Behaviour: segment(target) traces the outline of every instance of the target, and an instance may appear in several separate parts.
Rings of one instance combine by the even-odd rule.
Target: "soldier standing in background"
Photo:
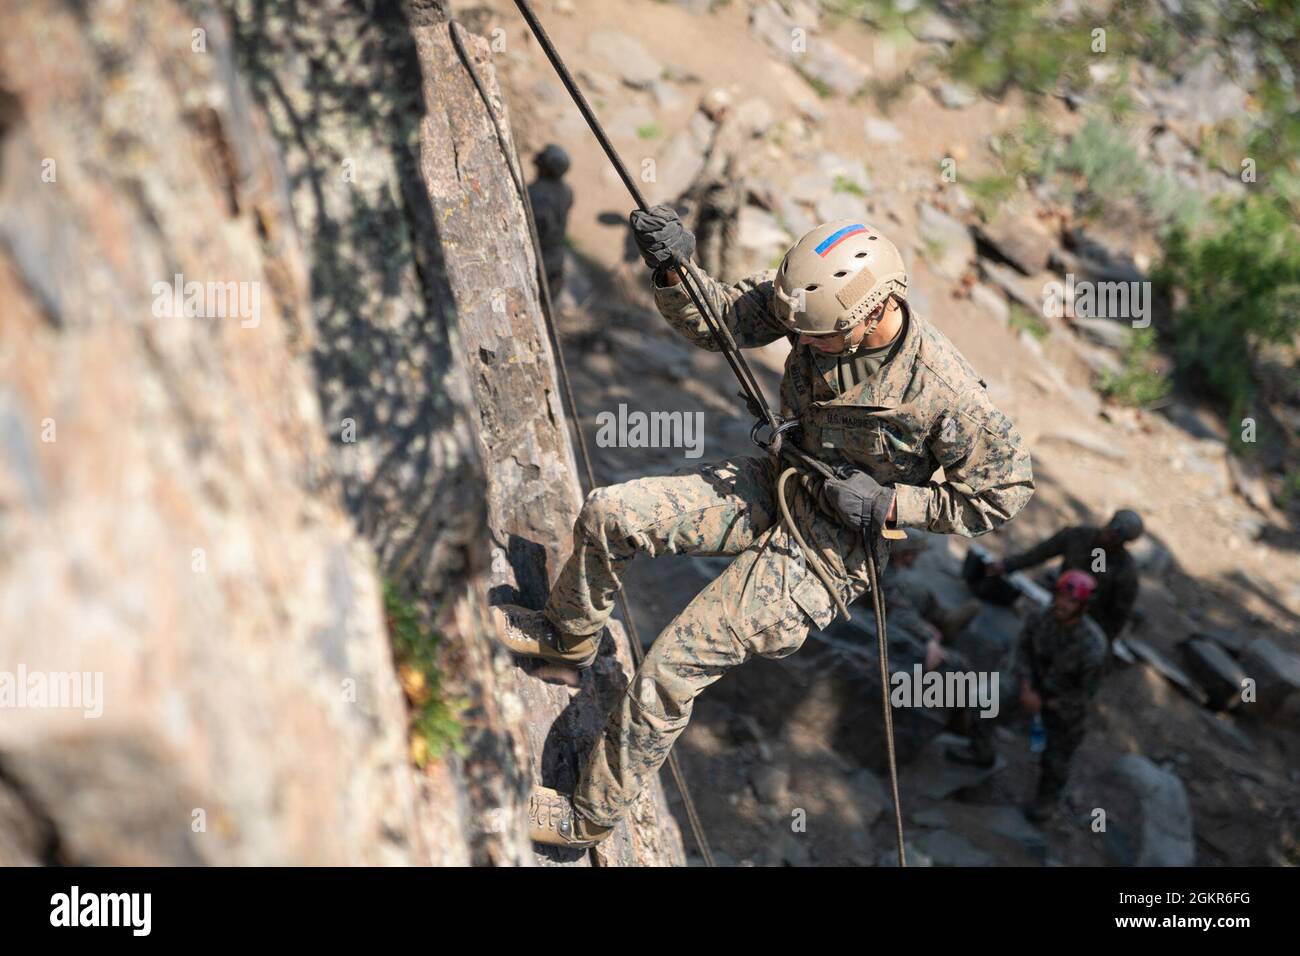
[[[1070,763],[1083,738],[1089,701],[1099,687],[1107,656],[1106,636],[1084,611],[1098,584],[1085,570],[1064,571],[1056,583],[1053,605],[1033,612],[1024,623],[1018,643],[1016,669],[1020,687],[1019,705],[1027,715],[1041,714],[1047,737],[1035,801],[1025,812],[1033,822],[1044,822],[1054,814],[1067,779]],[[975,721],[977,735],[985,736],[984,721]],[[978,750],[982,743],[992,746],[987,739],[973,741],[973,748]]]
[[[752,131],[733,116],[730,97],[724,89],[716,89],[702,98],[699,109],[714,124],[703,167],[681,198],[689,206],[697,245],[696,258],[706,273],[715,276],[735,275],[739,241],[739,217],[746,198],[746,152]]]
[[[542,253],[543,265],[552,298],[559,299],[563,286],[563,275],[568,215],[573,203],[572,189],[562,180],[571,165],[566,151],[554,144],[549,144],[534,157],[538,178],[528,186],[529,201],[532,207]]]

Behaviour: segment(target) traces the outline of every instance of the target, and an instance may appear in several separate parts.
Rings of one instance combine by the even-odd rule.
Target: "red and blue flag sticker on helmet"
[[[833,233],[815,247],[815,251],[819,256],[824,257],[836,246],[853,235],[867,231],[866,226],[862,224],[854,224],[842,228]]]

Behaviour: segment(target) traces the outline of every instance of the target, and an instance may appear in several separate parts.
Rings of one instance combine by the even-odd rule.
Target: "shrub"
[[[867,195],[865,190],[855,181],[843,175],[835,175],[832,189],[834,193],[840,194],[840,193],[863,197]]]
[[[1148,406],[1163,399],[1171,390],[1171,381],[1160,368],[1154,329],[1135,329],[1129,339],[1120,371],[1102,374],[1099,384],[1101,392],[1109,398],[1121,404],[1138,407]]]
[[[418,610],[401,595],[397,587],[390,582],[385,582],[384,597],[387,625],[395,656],[399,679],[410,708],[410,750],[413,761],[422,768],[450,749],[460,753],[463,747],[462,728],[457,716],[462,702],[447,699],[437,653],[443,637],[424,625]]]
[[[1258,347],[1265,343],[1288,343],[1300,332],[1300,231],[1283,204],[1258,194],[1217,204],[1210,222],[1195,231],[1176,226],[1167,236],[1163,258],[1154,277],[1176,304],[1174,352],[1180,364],[1191,371],[1237,415],[1247,409],[1256,389],[1253,370]]]
[[[1056,5],[1048,0],[1000,0],[1000,2],[973,4],[965,10],[970,34],[953,46],[948,64],[949,72],[971,86],[991,94],[1001,94],[1013,86],[1032,93],[1049,93],[1062,82],[1078,87],[1087,84],[1087,65],[1090,58],[1090,31],[1086,26],[1055,19],[1053,13]]]
[[[1050,327],[1042,317],[1024,308],[1017,303],[1011,303],[1008,324],[1010,328],[1018,332],[1025,331],[1037,340],[1044,340],[1050,333]]]

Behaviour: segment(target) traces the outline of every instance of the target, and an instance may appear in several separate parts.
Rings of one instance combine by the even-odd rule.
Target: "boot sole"
[[[561,837],[557,837],[550,834],[540,835],[536,833],[530,833],[530,838],[533,843],[540,845],[582,850],[589,849],[597,845],[601,841],[566,841]]]

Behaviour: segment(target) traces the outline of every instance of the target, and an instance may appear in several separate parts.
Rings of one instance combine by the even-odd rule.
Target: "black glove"
[[[881,485],[865,472],[846,468],[839,477],[827,479],[822,486],[821,499],[825,509],[847,526],[861,529],[867,542],[875,555],[878,571],[883,572],[889,558],[889,545],[880,532],[885,528],[888,515],[894,500],[894,490]]]
[[[827,479],[822,486],[822,498],[829,511],[847,525],[878,533],[883,528],[894,497],[894,491],[879,484],[868,474],[862,471],[846,469],[840,477]]]
[[[660,204],[647,210],[634,210],[629,217],[635,241],[645,261],[651,268],[658,269],[689,259],[695,251],[695,236],[682,223],[676,211],[669,206]]]

